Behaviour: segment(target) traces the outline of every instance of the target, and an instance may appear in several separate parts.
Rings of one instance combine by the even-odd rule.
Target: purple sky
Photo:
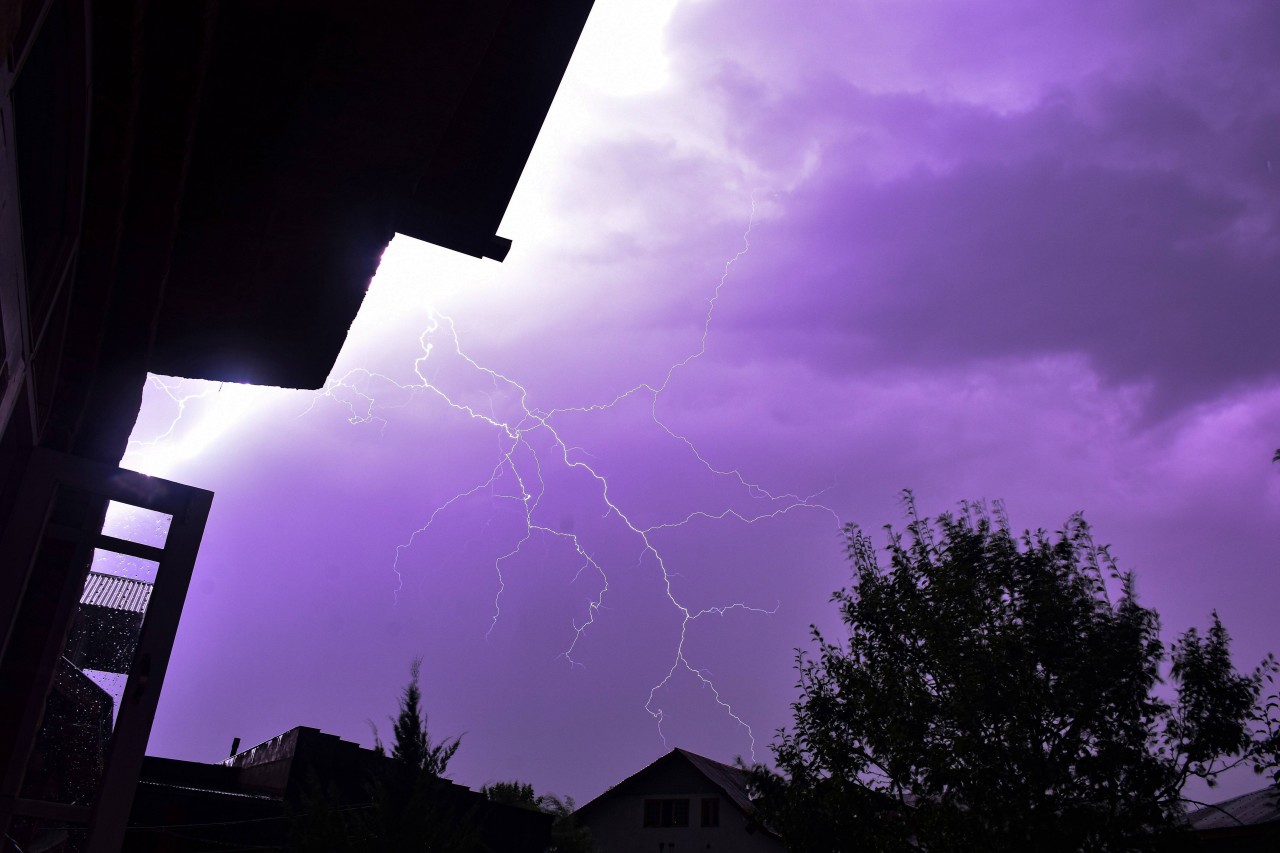
[[[1080,509],[1163,617],[1168,637],[1220,611],[1243,667],[1278,649],[1280,466],[1270,463],[1280,430],[1280,5],[1258,2],[815,0],[599,0],[502,230],[515,244],[506,264],[477,261],[401,237],[391,245],[324,394],[155,380],[124,464],[217,492],[149,748],[153,754],[218,761],[237,735],[246,746],[302,724],[370,744],[367,719],[385,723],[417,654],[434,735],[466,733],[451,775],[468,786],[514,777],[583,802],[677,744],[721,760],[762,757],[794,694],[793,654],[811,623],[836,628],[829,592],[847,582],[838,522],[900,523],[899,489],[910,486],[929,515],[968,499],[1004,499],[1014,526],[1055,528]]]

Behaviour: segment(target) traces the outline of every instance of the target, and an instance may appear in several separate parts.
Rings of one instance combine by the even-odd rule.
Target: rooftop
[[[1244,826],[1255,826],[1272,823],[1280,823],[1280,785],[1275,785],[1243,795],[1194,811],[1187,816],[1192,829],[1202,831],[1238,828]]]
[[[152,585],[142,581],[91,571],[88,575],[79,603],[86,605],[94,605],[112,609],[129,611],[140,614],[145,613],[152,591]]]

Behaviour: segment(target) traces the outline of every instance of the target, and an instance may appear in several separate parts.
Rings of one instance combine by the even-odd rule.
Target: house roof
[[[1187,819],[1193,829],[1199,831],[1229,829],[1273,823],[1280,823],[1280,785],[1275,785],[1246,794],[1200,809],[1189,814]]]
[[[159,789],[188,792],[213,797],[222,797],[271,802],[279,802],[279,797],[258,793],[222,790],[221,789],[161,782],[143,778],[137,783],[141,786],[149,786]]]
[[[689,751],[678,748],[672,751],[680,754],[705,776],[723,790],[726,796],[733,801],[738,808],[745,813],[750,813],[752,806],[747,787],[748,773],[740,768],[721,763]]]
[[[685,762],[721,790],[725,795],[743,814],[750,815],[753,809],[747,786],[748,773],[741,769],[680,748],[675,749],[610,788],[578,809],[578,814],[592,809],[595,805],[637,783],[656,768],[674,762]]]
[[[145,612],[152,590],[152,585],[142,581],[95,572],[89,572],[80,600],[81,604],[94,605],[119,610],[123,610],[141,614]]]

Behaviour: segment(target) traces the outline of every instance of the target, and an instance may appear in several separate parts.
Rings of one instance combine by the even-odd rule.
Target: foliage
[[[369,808],[368,804],[359,804],[355,807],[344,803],[344,798],[335,783],[325,784],[313,773],[306,781],[303,791],[291,810],[289,849],[298,853],[329,851],[336,853],[353,853],[367,848],[354,842],[363,834],[358,832],[359,813]]]
[[[1277,685],[1276,676],[1280,669],[1274,656],[1270,654],[1259,669],[1272,692],[1266,695],[1252,715],[1253,729],[1253,738],[1257,746],[1254,762],[1255,768],[1262,772],[1269,772],[1273,782],[1280,786],[1280,685]]]
[[[878,850],[947,851],[1110,851],[1144,849],[1175,828],[1183,811],[1180,791],[1191,776],[1210,781],[1227,768],[1251,762],[1259,771],[1276,767],[1276,716],[1257,700],[1276,667],[1271,656],[1251,675],[1239,675],[1231,665],[1228,636],[1215,612],[1208,632],[1187,631],[1169,649],[1171,689],[1159,689],[1166,656],[1157,613],[1138,604],[1133,574],[1121,572],[1078,514],[1054,537],[1042,531],[1014,536],[1002,511],[965,504],[959,514],[921,519],[908,492],[905,536],[889,528],[888,565],[882,568],[871,540],[854,525],[845,529],[854,585],[833,595],[849,633],[847,642],[827,642],[814,627],[817,657],[798,652],[800,698],[794,705],[795,727],[781,731],[773,749],[779,774],[757,764],[751,779],[763,818],[796,851]]]
[[[543,810],[543,798],[537,795],[532,784],[515,781],[506,782],[504,781],[481,787],[481,793],[489,800],[495,802],[539,811]]]
[[[481,792],[491,801],[545,812],[554,816],[549,853],[592,853],[596,850],[589,831],[584,827],[578,827],[574,813],[574,800],[570,797],[559,798],[553,794],[537,795],[531,784],[513,781],[509,782],[498,782],[482,788]]]
[[[460,746],[460,737],[431,744],[427,728],[428,718],[421,708],[421,691],[419,686],[421,658],[416,658],[411,665],[411,679],[402,691],[398,716],[389,718],[393,725],[393,744],[392,755],[402,770],[415,776],[424,774],[431,778],[439,778],[443,776],[451,759]],[[380,754],[385,754],[386,750],[374,726],[375,745],[373,749]]]
[[[324,789],[313,779],[292,828],[291,849],[298,851],[331,851],[335,853],[400,853],[473,853],[481,850],[474,814],[462,807],[457,799],[450,796],[443,774],[460,744],[460,737],[434,743],[429,735],[426,714],[422,711],[419,678],[421,659],[413,660],[410,680],[401,693],[398,715],[390,718],[394,728],[390,757],[374,726],[375,752],[384,760],[366,782],[367,797],[364,803],[343,803],[333,786]]]

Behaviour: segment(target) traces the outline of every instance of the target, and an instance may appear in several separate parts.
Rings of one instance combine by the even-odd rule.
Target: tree
[[[428,717],[421,707],[420,671],[422,659],[417,657],[411,664],[411,678],[402,691],[397,715],[389,720],[394,724],[390,766],[372,784],[374,807],[366,836],[375,841],[375,850],[430,851],[434,853],[461,853],[481,849],[473,816],[445,796],[448,786],[440,784],[449,762],[460,747],[460,736],[433,743],[428,731]],[[375,752],[385,756],[386,750],[374,726]]]
[[[449,762],[460,746],[460,737],[433,742],[429,733],[419,683],[421,658],[412,661],[410,682],[402,689],[397,716],[391,717],[393,736],[390,757],[373,723],[374,751],[384,759],[366,782],[367,800],[359,803],[346,803],[333,785],[325,786],[313,779],[291,829],[291,850],[348,853],[478,853],[482,848],[473,814],[448,793],[448,783],[442,781]]]
[[[577,826],[574,814],[574,800],[567,796],[562,799],[552,794],[537,795],[531,784],[512,781],[499,782],[483,787],[480,791],[491,801],[540,811],[553,815],[555,819],[552,826],[551,843],[547,853],[595,853],[596,849],[588,829]]]
[[[1258,703],[1263,683],[1276,669],[1271,656],[1250,676],[1231,666],[1228,635],[1215,613],[1207,632],[1187,631],[1166,651],[1156,612],[1137,603],[1133,574],[1121,572],[1078,514],[1054,537],[1042,531],[1014,536],[1002,511],[967,504],[933,522],[919,516],[908,492],[905,536],[889,528],[887,567],[857,525],[845,528],[854,586],[833,595],[849,633],[846,641],[828,643],[815,627],[816,658],[798,651],[799,693],[792,730],[781,730],[773,749],[778,772],[756,765],[751,779],[763,819],[796,851],[882,850],[943,851],[1112,851],[1146,849],[1174,830],[1183,811],[1180,791],[1191,776],[1213,781],[1222,770],[1252,762],[1258,771],[1275,767],[1275,721]],[[1160,689],[1166,659],[1173,689]]]
[[[397,716],[389,718],[393,725],[394,740],[392,754],[402,771],[415,777],[422,776],[433,779],[442,777],[449,762],[460,746],[460,737],[434,744],[430,740],[427,727],[428,717],[421,708],[420,671],[422,660],[419,656],[411,664],[411,679],[403,689]],[[385,748],[374,725],[375,752],[386,755]]]
[[[543,797],[537,795],[532,784],[524,783],[517,781],[503,781],[481,787],[481,792],[489,801],[543,812]]]

